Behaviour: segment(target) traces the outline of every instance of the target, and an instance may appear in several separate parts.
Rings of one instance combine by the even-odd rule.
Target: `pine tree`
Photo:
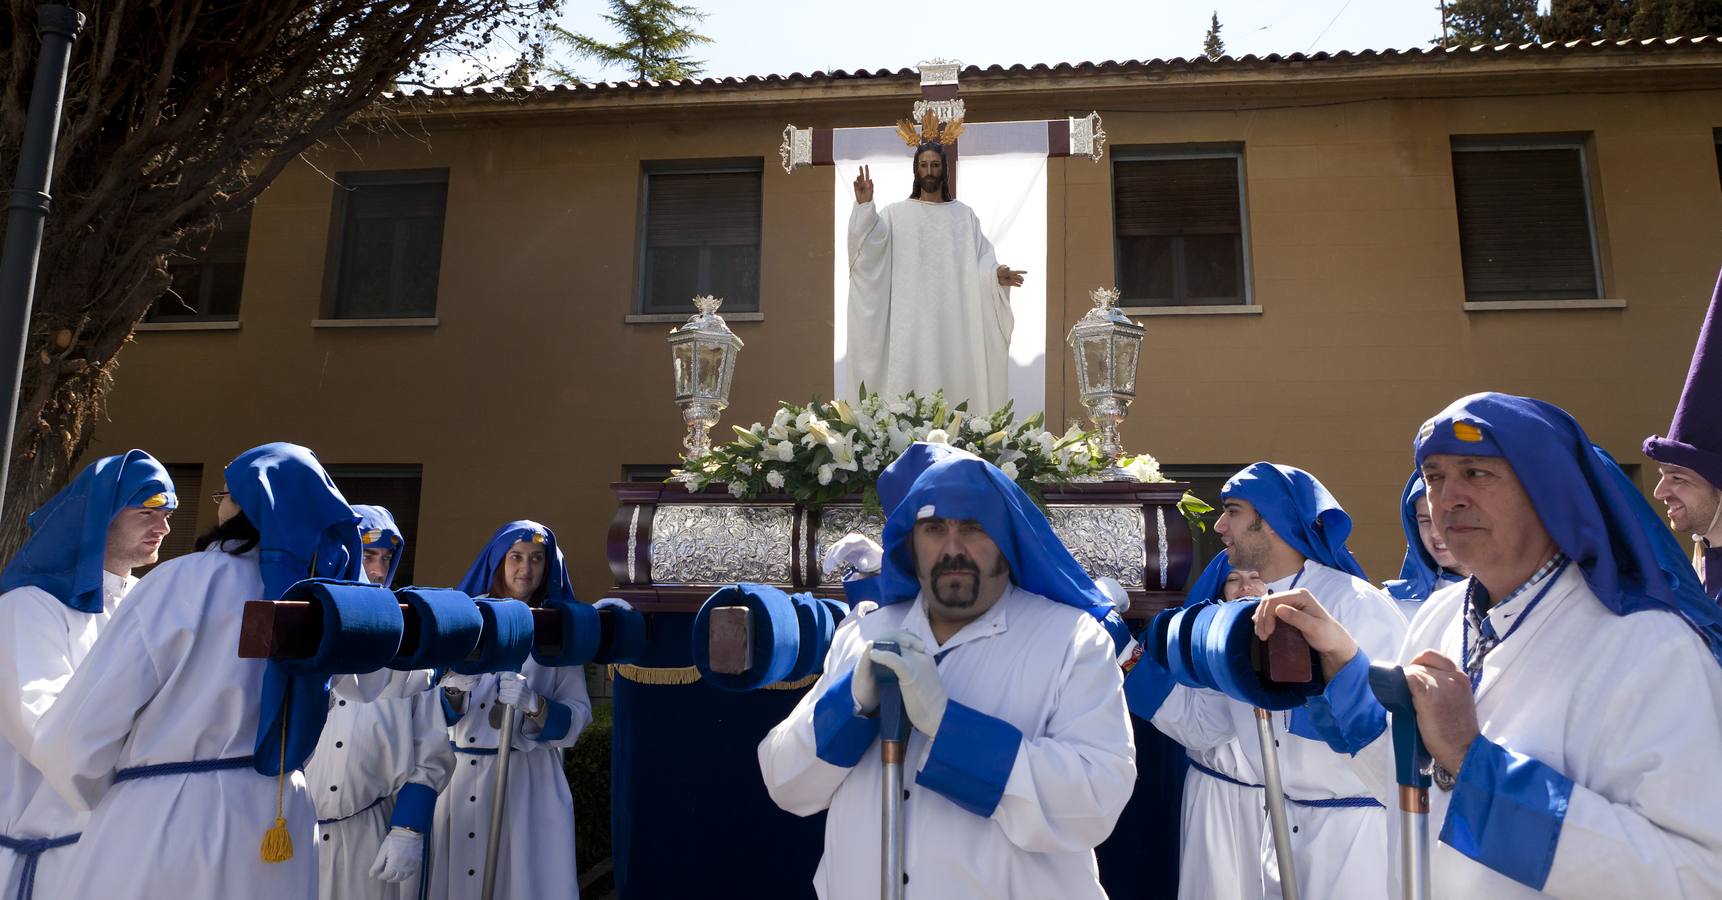
[[[704,64],[688,55],[687,51],[698,44],[711,43],[711,38],[696,32],[686,23],[705,20],[706,14],[691,6],[679,5],[668,0],[609,0],[610,12],[602,17],[620,32],[621,40],[609,44],[590,36],[573,33],[554,25],[549,30],[549,40],[569,49],[576,58],[593,60],[604,66],[627,67],[638,80],[675,80],[693,77],[703,72]],[[564,64],[552,62],[544,70],[553,78],[568,83],[580,80]]]
[[[1552,0],[1549,15],[1540,17],[1537,28],[1546,41],[1658,38],[1722,34],[1722,0]]]
[[[1444,8],[1446,38],[1444,46],[1519,44],[1538,40],[1537,29],[1537,0],[1451,0]]]
[[[1217,60],[1225,54],[1225,48],[1221,33],[1221,25],[1218,19],[1217,10],[1212,15],[1210,27],[1205,36],[1203,44],[1204,55],[1211,60]]]

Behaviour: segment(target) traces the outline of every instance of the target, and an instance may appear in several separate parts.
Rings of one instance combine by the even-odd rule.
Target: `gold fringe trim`
[[[627,664],[611,664],[609,668],[610,674],[636,683],[656,685],[688,685],[699,681],[701,677],[697,667],[651,668]],[[814,684],[820,676],[818,672],[792,682],[780,682],[764,686],[765,690],[799,690]]]
[[[765,690],[799,690],[814,684],[820,677],[822,673],[815,673],[793,682],[780,682],[765,686]]]

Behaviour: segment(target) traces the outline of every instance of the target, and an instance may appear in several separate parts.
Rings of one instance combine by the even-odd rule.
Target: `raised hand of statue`
[[[997,270],[997,281],[1000,286],[1013,287],[1021,287],[1024,283],[1024,276],[1027,270],[1014,270],[1004,265],[1000,265]]]
[[[873,182],[870,177],[870,167],[863,165],[854,183],[855,198],[858,205],[872,202],[874,190]]]

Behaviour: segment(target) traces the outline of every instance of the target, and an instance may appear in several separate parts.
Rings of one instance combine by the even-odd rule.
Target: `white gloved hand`
[[[883,558],[883,551],[880,545],[864,535],[851,533],[836,542],[826,553],[823,563],[824,575],[831,576],[838,572],[845,564],[865,575],[880,572]]]
[[[904,706],[912,724],[931,739],[935,737],[947,707],[947,696],[938,673],[937,664],[932,655],[919,640],[905,633],[896,633],[881,640],[896,640],[901,651],[897,654],[870,644],[866,658],[880,663],[897,674]]]
[[[480,676],[474,675],[463,675],[452,671],[445,674],[439,682],[439,687],[469,693],[476,688],[480,680]]]
[[[376,856],[370,871],[371,877],[394,883],[405,882],[421,873],[424,835],[400,825],[391,828]]]
[[[1121,615],[1129,610],[1131,601],[1127,591],[1117,579],[1109,576],[1103,576],[1094,580],[1097,586],[1110,602],[1115,610]]]
[[[527,685],[527,680],[522,674],[513,672],[498,673],[498,701],[519,710],[528,715],[536,715],[543,699]]]

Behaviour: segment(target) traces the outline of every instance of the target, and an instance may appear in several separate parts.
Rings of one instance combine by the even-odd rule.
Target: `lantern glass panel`
[[[673,345],[674,389],[678,397],[691,396],[694,392],[694,344],[689,341]]]
[[[726,346],[715,343],[709,344],[699,343],[697,376],[698,380],[698,390],[701,395],[714,398],[720,396]]]
[[[1127,393],[1134,393],[1140,343],[1128,335],[1122,334],[1115,334],[1112,339],[1114,346],[1114,360],[1115,368],[1111,378],[1116,390]]]
[[[1102,333],[1082,340],[1080,344],[1086,370],[1086,383],[1078,386],[1085,392],[1110,390],[1111,386],[1107,383],[1110,376],[1110,367],[1108,363],[1108,338]]]

